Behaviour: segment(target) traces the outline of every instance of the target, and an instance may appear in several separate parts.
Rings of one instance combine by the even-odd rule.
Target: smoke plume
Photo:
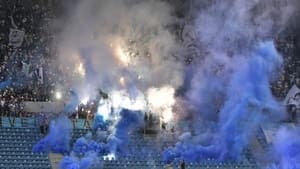
[[[114,130],[110,136],[104,136],[105,140],[100,140],[92,139],[91,133],[86,134],[86,136],[78,138],[73,145],[72,151],[69,156],[65,156],[60,163],[59,167],[62,169],[76,167],[80,169],[87,169],[95,165],[99,165],[99,159],[106,156],[111,155],[115,156],[115,154],[121,154],[126,155],[126,149],[129,139],[129,134],[130,130],[141,125],[141,112],[138,112],[125,109],[121,109],[120,116],[114,127]]]
[[[56,119],[51,121],[50,126],[49,133],[36,144],[33,148],[33,152],[42,152],[47,153],[51,152],[55,153],[59,153],[63,154],[69,152],[70,148],[71,133],[72,133],[73,128],[71,122],[66,116],[62,115]]]
[[[299,127],[293,128],[281,127],[277,132],[273,143],[273,147],[271,148],[270,153],[272,153],[271,160],[272,160],[271,164],[267,165],[266,169],[296,169],[300,168],[300,146]]]
[[[183,99],[186,104],[186,108],[194,118],[190,120],[191,132],[183,134],[189,138],[184,139],[180,139],[176,145],[167,149],[164,153],[164,162],[183,159],[187,161],[199,161],[208,158],[213,158],[221,161],[230,160],[238,161],[243,159],[243,151],[249,144],[255,130],[261,122],[277,122],[282,117],[283,111],[280,105],[272,95],[270,88],[270,84],[278,77],[282,67],[282,59],[275,46],[274,41],[279,33],[284,29],[294,11],[294,7],[295,1],[257,1],[253,0],[249,1],[240,0],[228,1],[222,1],[216,0],[208,3],[202,2],[195,2],[195,7],[193,13],[196,19],[191,25],[195,31],[196,37],[196,41],[206,55],[200,56],[200,60],[189,68],[188,72],[193,72],[192,76],[187,72],[185,79],[190,80],[185,87],[186,92]]]
[[[78,2],[70,11],[70,16],[64,26],[58,40],[59,55],[57,59],[58,64],[65,68],[62,72],[67,76],[66,81],[65,88],[73,87],[78,93],[81,99],[85,94],[93,98],[95,91],[100,88],[108,92],[126,88],[130,93],[133,88],[144,92],[151,87],[160,87],[164,85],[170,85],[176,87],[180,86],[182,82],[181,76],[182,68],[182,64],[176,60],[173,56],[178,49],[178,44],[175,40],[175,37],[170,32],[167,27],[174,22],[174,18],[171,14],[172,8],[167,4],[158,0],[144,1],[137,0],[121,1],[88,0]]]
[[[192,41],[201,51],[193,64],[183,67],[184,50],[168,28],[178,19],[172,15],[173,7],[163,1],[153,0],[148,1],[134,0],[119,1],[85,0],[73,5],[68,18],[61,25],[62,30],[57,38],[58,54],[56,64],[60,65],[61,75],[64,79],[63,89],[73,89],[76,93],[64,112],[72,111],[83,100],[95,98],[100,89],[108,93],[110,100],[106,103],[100,103],[95,121],[94,130],[105,126],[106,121],[112,113],[118,117],[117,123],[112,124],[113,132],[106,140],[99,142],[86,138],[81,138],[76,141],[70,154],[61,161],[61,168],[81,168],[83,164],[87,167],[91,166],[96,157],[109,153],[126,153],[125,147],[128,141],[128,132],[131,128],[141,123],[141,111],[165,112],[163,119],[172,119],[173,107],[176,103],[175,94],[179,87],[184,89],[179,99],[183,104],[185,113],[195,117],[190,122],[191,130],[182,134],[177,144],[163,152],[165,162],[182,159],[189,161],[197,161],[207,158],[214,158],[221,161],[228,160],[243,160],[243,151],[248,145],[257,126],[263,122],[271,122],[280,118],[282,111],[279,105],[272,95],[269,84],[277,78],[282,66],[282,59],[274,44],[276,37],[285,27],[294,11],[294,0],[267,0],[263,1],[253,0],[242,0],[224,1],[220,0],[195,2],[191,12],[193,20],[187,21],[190,30],[196,35]],[[55,126],[51,125],[50,133],[35,149],[49,150],[49,138],[58,139]],[[286,148],[281,146],[280,141],[275,145],[280,157],[287,157],[287,161],[297,159],[285,153]],[[62,148],[54,148],[55,151],[62,152],[68,151],[69,147],[65,143],[70,139],[63,139]],[[68,127],[57,125],[64,128],[68,131]]]

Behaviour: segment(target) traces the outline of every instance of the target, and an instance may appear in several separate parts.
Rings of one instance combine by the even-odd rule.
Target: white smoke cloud
[[[174,97],[175,91],[175,89],[171,86],[164,86],[161,88],[150,88],[147,92],[147,100],[149,104],[149,109],[154,113],[158,113],[158,112],[162,113],[157,115],[160,116],[164,122],[168,122],[172,120],[173,120],[173,111],[172,109],[176,101]]]
[[[298,2],[294,0],[266,0],[262,1],[256,0],[251,0],[247,1],[243,0],[225,1],[215,0],[206,8],[197,13],[196,28],[201,42],[206,45],[209,49],[226,51],[237,52],[246,47],[249,47],[259,40],[263,40],[275,38],[284,28],[286,28],[287,23],[292,21],[291,18],[295,12],[295,4]]]
[[[62,24],[63,30],[60,35],[57,42],[59,49],[59,55],[57,59],[57,63],[64,66],[67,79],[66,88],[75,88],[82,95],[87,92],[93,94],[96,89],[100,88],[108,91],[125,89],[130,90],[140,90],[144,92],[151,87],[160,87],[164,85],[180,86],[182,82],[182,64],[176,61],[172,55],[178,49],[178,45],[173,35],[165,28],[175,20],[171,14],[172,9],[169,5],[163,2],[155,0],[147,1],[132,0],[122,1],[88,0],[86,1],[81,1],[70,10],[70,17],[65,20]]]
[[[268,40],[275,40],[280,33],[292,22],[295,15],[297,1],[293,0],[264,0],[266,1],[252,0],[248,1],[244,0],[224,1],[218,0],[212,1],[193,1],[195,7],[193,14],[195,18],[194,22],[190,25],[195,32],[196,43],[201,47],[202,53],[205,53],[195,67],[194,76],[191,82],[191,88],[187,95],[189,99],[188,106],[192,103],[194,109],[200,110],[205,115],[216,116],[216,113],[225,100],[228,82],[231,78],[232,73],[238,71],[247,61],[251,54],[252,50],[257,47],[257,43]]]

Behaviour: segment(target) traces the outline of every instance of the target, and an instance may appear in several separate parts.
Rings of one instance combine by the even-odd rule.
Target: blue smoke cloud
[[[290,129],[290,128],[283,127],[278,130],[278,131],[275,137],[273,145],[272,153],[275,158],[274,163],[268,166],[267,165],[267,169],[299,169],[300,167],[300,128],[294,128]]]
[[[73,151],[78,154],[80,155],[81,154],[85,154],[88,150],[88,142],[84,137],[80,137],[82,138],[77,139],[73,146]]]
[[[80,101],[78,96],[72,89],[70,92],[70,96],[71,98],[69,102],[65,105],[63,112],[69,114],[69,115],[73,113],[78,105],[79,105]]]
[[[114,125],[115,129],[111,136],[107,140],[103,141],[96,142],[98,141],[93,140],[91,134],[87,134],[85,137],[81,137],[77,139],[73,145],[72,151],[70,156],[65,156],[60,163],[59,166],[62,169],[87,169],[94,165],[99,166],[99,157],[112,153],[114,154],[116,153],[123,154],[127,153],[125,148],[129,138],[128,133],[131,128],[136,127],[142,122],[142,116],[141,112],[137,111],[133,111],[126,109],[121,109],[120,114],[119,120],[115,126]],[[101,120],[99,121],[103,122],[103,118],[98,118]],[[96,127],[95,130],[100,129]]]
[[[29,81],[23,77],[24,78],[16,77],[11,78],[13,79],[9,79],[2,82],[0,82],[0,90],[11,87],[14,88],[18,89],[23,87],[27,85]]]
[[[228,160],[239,160],[243,157],[242,155],[244,148],[248,145],[253,133],[260,122],[263,121],[265,116],[279,112],[280,108],[278,104],[273,97],[269,85],[274,76],[273,72],[277,72],[282,63],[281,57],[277,52],[274,46],[273,42],[264,42],[255,47],[254,52],[252,52],[248,58],[243,61],[241,66],[235,70],[230,79],[225,98],[226,100],[217,116],[218,120],[216,124],[217,128],[211,130],[213,136],[210,142],[209,142],[204,145],[201,144],[202,140],[183,140],[177,143],[174,147],[169,149],[164,152],[164,161],[166,162],[179,159],[183,159],[187,161],[198,161],[207,158],[214,158],[221,161]],[[210,78],[211,82],[219,83],[217,79],[216,81]],[[200,94],[199,99],[205,99]]]
[[[276,112],[280,107],[273,97],[269,85],[273,77],[273,72],[279,68],[282,63],[281,57],[277,52],[274,46],[273,42],[260,43],[256,51],[249,61],[245,68],[243,68],[234,75],[227,94],[228,99],[220,113],[220,119],[219,123],[221,128],[219,138],[223,144],[222,149],[221,159],[238,159],[245,147],[249,143],[249,139],[254,130],[262,119],[264,115]]]
[[[99,157],[102,156],[107,153],[107,148],[105,144],[100,142],[100,143],[95,142],[94,140],[87,139],[86,137],[82,137],[78,139],[77,140],[73,146],[72,156],[65,156],[60,163],[60,168],[62,169],[74,166],[79,166],[80,169],[87,169],[96,164],[99,165]]]
[[[80,159],[76,157],[72,156],[65,156],[61,161],[59,164],[59,168],[62,169],[87,169],[91,168],[94,164],[97,164],[97,166],[100,166],[100,162],[97,159],[97,158],[96,154],[91,153],[87,155]]]
[[[49,152],[60,153],[64,154],[70,151],[70,146],[69,146],[71,138],[73,127],[70,120],[66,115],[68,115],[73,112],[78,105],[79,103],[79,99],[77,95],[74,91],[70,91],[71,98],[69,102],[69,103],[66,104],[64,108],[63,113],[67,113],[61,115],[56,119],[51,121],[50,126],[50,130],[47,136],[40,140],[33,148],[33,152],[44,152],[48,153]]]
[[[130,128],[138,127],[142,122],[142,116],[141,112],[137,111],[133,111],[126,109],[122,109],[120,113],[120,119],[116,125],[115,128],[115,130],[112,137],[109,138],[108,143],[109,151],[113,153],[119,152],[120,153],[126,153],[126,149],[125,149],[129,139],[128,132]]]
[[[77,139],[73,146],[73,151],[76,155],[80,156],[85,155],[92,152],[98,154],[98,155],[102,155],[106,153],[107,151],[107,149],[106,144],[105,144],[101,142],[99,143],[95,141],[90,139],[86,139],[85,137],[81,137]]]
[[[95,141],[88,137],[88,133],[85,137],[81,137],[77,139],[75,143],[73,144],[73,148],[70,156],[65,156],[61,161],[59,165],[59,168],[64,169],[74,168],[83,169],[87,169],[91,167],[93,165],[99,165],[99,159],[98,157],[102,156],[107,153],[107,148],[105,144],[101,142],[99,143]]]
[[[63,116],[60,116],[56,119],[50,122],[50,129],[48,135],[46,136],[37,143],[33,148],[33,152],[42,152],[47,153],[52,152],[57,153],[61,153],[63,154],[69,152],[70,148],[69,146],[71,138],[72,125],[71,122],[66,116],[62,115]]]
[[[78,161],[79,160],[73,157],[67,156],[66,156],[60,161],[59,166],[59,168],[62,169],[80,169],[80,165]]]
[[[93,125],[92,123],[92,128],[94,131],[98,130],[96,129],[107,130],[109,123],[109,122],[104,120],[102,115],[101,115],[97,113],[94,118]]]
[[[12,80],[7,80],[0,83],[0,90],[4,89],[5,88],[10,86],[12,82],[10,81]]]
[[[212,67],[207,67],[209,68],[204,68],[204,70],[200,70],[200,72],[196,73],[194,79],[192,79],[192,90],[187,92],[188,94],[188,103],[193,106],[194,111],[196,116],[201,117],[201,119],[204,119],[208,121],[213,121],[217,120],[218,116],[217,112],[220,108],[220,106],[223,102],[224,98],[226,94],[225,92],[226,90],[225,86],[229,85],[228,84],[227,79],[230,76],[226,74],[224,75],[222,74],[223,77],[217,76],[216,77],[215,72],[211,72]],[[207,63],[208,65],[213,63]],[[201,80],[200,84],[198,81],[200,81]],[[202,108],[205,107],[205,109]]]

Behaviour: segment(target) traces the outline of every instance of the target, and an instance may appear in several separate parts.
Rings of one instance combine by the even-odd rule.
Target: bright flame
[[[76,72],[77,73],[82,77],[86,76],[85,75],[85,69],[82,63],[80,62],[76,67],[75,73]]]
[[[121,77],[119,81],[122,86],[125,86],[125,78],[123,77]]]
[[[115,160],[115,154],[113,153],[111,153],[105,156],[103,156],[104,159],[108,159],[109,161],[114,160]]]
[[[130,62],[130,58],[124,51],[121,46],[117,46],[115,50],[116,50],[116,56],[118,59],[123,65],[128,66]]]
[[[60,91],[56,91],[55,93],[55,97],[58,101],[59,100],[62,98],[62,95]]]
[[[171,86],[165,86],[161,88],[152,88],[148,89],[147,94],[147,98],[149,105],[150,110],[155,113],[161,113],[162,120],[166,122],[167,122],[173,119],[173,115],[172,108],[174,106],[175,102],[174,93],[175,95],[175,89]]]
[[[146,103],[143,94],[140,93],[139,95],[134,98],[131,98],[128,93],[124,90],[120,91],[113,91],[111,94],[112,106],[115,108],[124,108],[132,110],[144,110],[146,106]]]
[[[84,105],[86,105],[88,103],[89,99],[89,97],[85,97],[81,99],[80,103]]]
[[[103,120],[113,119],[115,117],[117,121],[119,111],[123,108],[135,111],[141,110],[145,110],[146,108],[146,101],[143,94],[139,92],[137,96],[133,98],[129,96],[129,94],[124,90],[120,90],[122,91],[112,91],[110,94],[110,99],[102,99],[99,101],[99,105],[97,108],[97,114],[101,115],[103,118]]]
[[[97,109],[97,114],[101,115],[102,116],[104,121],[108,120],[111,110],[111,105],[109,101],[107,100],[103,100],[103,99],[99,101],[99,105]]]
[[[167,108],[169,109],[165,109],[162,114],[162,119],[164,122],[168,122],[172,120],[173,119],[173,115],[172,108]]]

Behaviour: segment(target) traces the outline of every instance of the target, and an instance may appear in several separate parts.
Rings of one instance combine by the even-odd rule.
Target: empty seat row
[[[10,163],[0,163],[0,168],[11,169],[51,169],[51,165],[49,164],[28,164],[18,163],[14,163],[8,162]]]
[[[0,128],[0,168],[11,169],[51,169],[49,158],[46,154],[38,153],[33,153],[32,148],[36,143],[42,137],[37,128]]]

